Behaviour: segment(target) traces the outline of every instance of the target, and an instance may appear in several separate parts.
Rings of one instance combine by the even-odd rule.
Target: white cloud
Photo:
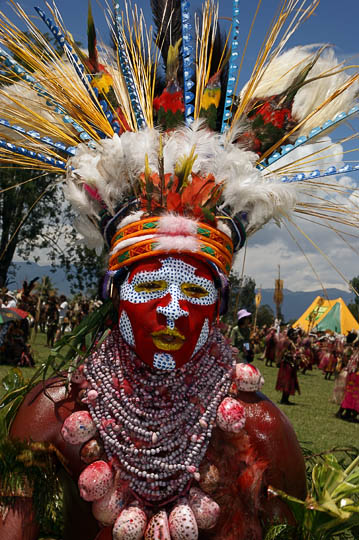
[[[295,291],[309,291],[321,288],[321,282],[325,288],[335,287],[345,290],[349,290],[346,282],[330,264],[307,239],[294,228],[290,227],[291,232],[305,252],[306,257],[292,239],[284,227],[279,228],[272,223],[249,240],[244,269],[244,273],[254,278],[257,285],[266,288],[274,288],[274,281],[278,276],[278,265],[280,265],[280,272],[286,288]],[[357,252],[350,248],[345,241],[331,230],[298,220],[298,224],[303,230],[318,246],[346,278],[348,280],[359,274],[359,238],[344,237]],[[242,250],[235,263],[235,271],[241,275],[243,263],[244,251]],[[320,282],[309,265],[307,257],[319,276]]]

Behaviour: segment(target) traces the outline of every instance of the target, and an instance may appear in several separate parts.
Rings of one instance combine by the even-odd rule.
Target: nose
[[[167,325],[172,330],[175,326],[175,321],[181,317],[188,317],[189,314],[187,310],[182,309],[179,302],[180,298],[180,294],[178,288],[171,288],[169,292],[170,298],[169,302],[164,306],[158,306],[156,311],[166,317]]]

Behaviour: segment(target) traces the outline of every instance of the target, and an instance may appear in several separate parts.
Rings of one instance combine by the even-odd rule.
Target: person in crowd
[[[300,395],[300,389],[297,376],[298,364],[296,339],[297,339],[296,333],[294,329],[290,328],[285,336],[282,340],[279,356],[279,370],[276,383],[276,390],[282,392],[282,397],[280,403],[286,405],[294,404],[289,401],[289,396],[293,396],[297,391]]]
[[[17,306],[17,301],[16,297],[14,293],[10,291],[5,292],[4,301],[2,307],[9,308],[16,308]]]
[[[321,352],[321,358],[320,362],[319,367],[324,373],[324,378],[330,381],[332,376],[335,372],[337,360],[336,347],[336,340],[334,336],[328,333],[324,341],[325,345]]]
[[[55,341],[57,341],[65,331],[66,328],[69,322],[68,315],[69,308],[69,304],[65,295],[61,295],[59,299],[59,312],[58,327],[55,338]]]
[[[248,363],[252,362],[254,358],[253,349],[251,345],[250,334],[251,330],[250,327],[252,315],[250,312],[245,309],[240,309],[237,314],[237,324],[232,330],[230,336],[230,340],[232,345],[238,349],[238,362],[243,363]]]
[[[336,415],[338,417],[356,423],[359,411],[359,338],[353,344],[353,352],[348,362],[346,370],[347,372],[346,382],[344,394],[344,398]]]
[[[55,297],[49,297],[46,311],[47,317],[46,321],[47,329],[47,344],[50,348],[54,346],[55,338],[58,328],[59,320],[59,312],[57,303]]]
[[[264,353],[265,361],[265,365],[268,366],[272,367],[274,362],[275,362],[275,355],[277,340],[277,330],[275,327],[271,327],[265,337],[265,349]]]
[[[337,405],[341,405],[344,397],[345,391],[348,375],[348,368],[347,370],[348,363],[354,351],[353,342],[357,338],[357,334],[349,333],[346,338],[346,343],[343,350],[343,354],[340,356],[338,361],[336,365],[336,369],[334,386],[331,401]],[[337,416],[341,417],[341,414]]]

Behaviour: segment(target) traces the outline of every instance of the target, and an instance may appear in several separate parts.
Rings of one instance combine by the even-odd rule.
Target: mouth
[[[185,341],[185,337],[181,334],[175,329],[167,329],[162,330],[158,331],[151,334],[154,344],[158,349],[168,351],[175,351],[180,349],[183,345]]]

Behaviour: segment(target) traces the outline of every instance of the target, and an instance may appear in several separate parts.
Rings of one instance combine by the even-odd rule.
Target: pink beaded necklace
[[[182,367],[171,371],[153,369],[142,363],[122,338],[118,330],[113,330],[102,344],[72,376],[72,380],[82,386],[82,402],[88,404],[88,410],[75,411],[65,420],[61,433],[69,444],[82,444],[81,459],[89,465],[81,472],[78,483],[81,496],[92,504],[93,515],[103,525],[113,525],[113,540],[135,540],[159,538],[166,540],[181,538],[197,540],[198,530],[214,528],[220,513],[220,507],[208,494],[213,492],[211,475],[218,479],[219,471],[214,467],[200,477],[199,468],[207,450],[214,425],[227,432],[235,434],[243,430],[246,420],[244,407],[235,397],[238,391],[253,392],[260,389],[264,381],[257,369],[253,365],[236,364],[233,350],[218,328],[214,327],[205,346],[193,359]]]
[[[198,469],[208,447],[219,404],[228,393],[231,384],[234,365],[232,349],[226,342],[218,329],[214,329],[204,349],[194,358],[180,369],[169,371],[151,369],[140,361],[121,337],[117,330],[113,331],[98,351],[93,354],[85,364],[84,375],[89,384],[85,397],[89,398],[96,393],[96,400],[89,400],[89,410],[103,443],[107,458],[121,471],[121,476],[135,496],[147,504],[162,505],[183,493],[193,477],[199,479]]]

